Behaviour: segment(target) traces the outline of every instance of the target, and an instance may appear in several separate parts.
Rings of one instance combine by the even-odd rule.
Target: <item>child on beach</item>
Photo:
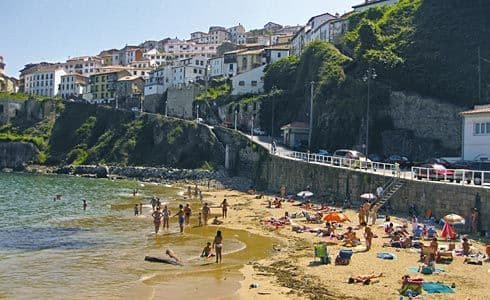
[[[209,258],[215,256],[215,255],[212,251],[211,243],[209,242],[208,241],[202,252],[200,256],[201,257]]]
[[[212,222],[212,225],[220,225],[224,222],[218,220],[218,216],[215,216],[215,217]]]
[[[465,236],[462,240],[463,241],[462,243],[463,255],[467,256],[468,255],[470,254],[470,250],[471,242],[470,244],[468,240]]]
[[[364,235],[366,242],[366,251],[369,251],[371,248],[372,243],[372,239],[374,235],[370,227],[366,226],[365,229]]]

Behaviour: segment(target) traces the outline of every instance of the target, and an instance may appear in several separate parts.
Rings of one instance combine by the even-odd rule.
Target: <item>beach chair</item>
[[[314,245],[314,256],[316,260],[317,256],[323,264],[327,264],[330,263],[329,258],[328,252],[326,244],[322,243],[321,243]]]
[[[427,238],[429,239],[433,239],[431,238],[437,237],[437,232],[435,228],[433,227],[435,226],[430,226],[428,229],[427,234]]]
[[[414,240],[418,239],[422,239],[423,229],[419,227],[417,227],[413,232],[413,238]]]
[[[343,249],[341,250],[340,250],[335,260],[335,264],[338,265],[349,265],[353,252],[352,250],[348,249]]]

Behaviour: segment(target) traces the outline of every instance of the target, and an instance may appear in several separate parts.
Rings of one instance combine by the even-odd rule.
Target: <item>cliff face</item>
[[[0,168],[11,168],[15,170],[22,169],[25,164],[30,163],[36,160],[38,153],[37,149],[34,145],[30,143],[18,142],[6,142],[0,141]]]
[[[171,166],[181,168],[198,168],[204,165],[215,166],[223,163],[224,149],[213,133],[208,127],[189,121],[172,118],[167,118],[161,115],[149,114],[143,114],[81,104],[69,103],[56,122],[50,141],[50,155],[47,161],[52,164],[101,164],[124,165],[159,166]]]

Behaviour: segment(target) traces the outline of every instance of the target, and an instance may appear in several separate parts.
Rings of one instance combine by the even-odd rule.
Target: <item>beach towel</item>
[[[437,294],[448,293],[454,293],[454,290],[448,286],[440,283],[432,282],[424,282],[422,285],[422,287],[427,293],[432,294],[439,293]]]
[[[383,259],[386,260],[391,260],[396,259],[396,256],[394,254],[386,252],[380,252],[382,253],[377,253],[377,258]]]
[[[419,273],[419,267],[417,266],[415,267],[410,267],[409,266],[408,271],[414,273]],[[432,273],[441,273],[446,271],[444,269],[436,268],[434,272]]]

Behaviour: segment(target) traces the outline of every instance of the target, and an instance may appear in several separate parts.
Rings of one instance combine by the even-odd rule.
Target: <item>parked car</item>
[[[430,159],[426,159],[422,164],[435,164],[442,165],[446,168],[451,168],[452,166],[452,164],[448,161],[442,158],[428,158]]]
[[[316,154],[326,156],[332,156],[332,154],[328,151],[323,149],[319,149],[316,153]]]
[[[384,160],[382,155],[378,154],[369,154],[368,157],[371,161],[376,162],[383,162],[383,160]]]
[[[408,158],[407,157],[395,154],[391,155],[384,161],[387,163],[394,164],[398,163],[400,167],[400,168],[405,169],[403,168],[408,168],[412,166],[412,164]]]
[[[254,134],[258,136],[262,136],[266,134],[267,133],[259,128],[254,128],[253,131]]]
[[[413,171],[416,173],[414,174],[417,179],[423,179],[436,180],[438,181],[443,180],[447,180],[451,182],[455,181],[458,183],[464,180],[468,183],[471,183],[471,179],[472,173],[470,172],[465,172],[465,170],[460,170],[448,169],[444,166],[440,164],[423,164]]]
[[[362,153],[355,150],[341,149],[335,151],[333,155],[333,164],[337,165],[348,166],[355,168],[364,168],[368,167],[369,163],[373,162],[369,159]]]

